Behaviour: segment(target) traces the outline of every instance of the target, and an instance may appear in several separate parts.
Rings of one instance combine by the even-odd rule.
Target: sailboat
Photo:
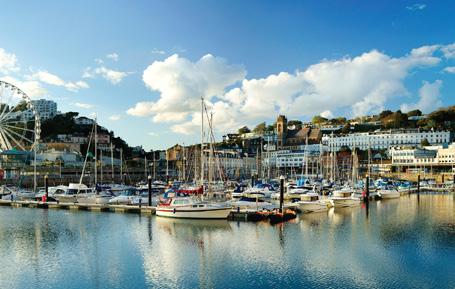
[[[232,209],[232,207],[226,204],[218,204],[205,202],[200,200],[198,195],[181,194],[174,197],[170,198],[165,202],[161,202],[156,209],[156,215],[162,217],[179,218],[202,219],[227,219]],[[201,183],[202,189],[204,184],[204,112],[205,106],[203,97],[201,100]]]

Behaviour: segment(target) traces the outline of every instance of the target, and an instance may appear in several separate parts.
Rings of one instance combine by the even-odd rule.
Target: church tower
[[[284,146],[286,142],[287,128],[287,120],[285,116],[283,115],[279,115],[277,119],[277,129],[277,148],[280,149]]]

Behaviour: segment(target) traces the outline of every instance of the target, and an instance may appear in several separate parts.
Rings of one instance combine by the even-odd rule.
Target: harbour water
[[[455,235],[454,198],[452,194],[411,196],[395,199],[371,202],[368,209],[364,206],[334,210],[324,213],[302,215],[288,223],[272,226],[267,222],[254,223],[231,221],[192,221],[113,213],[68,211],[64,210],[0,207],[0,288],[231,288],[455,288]]]

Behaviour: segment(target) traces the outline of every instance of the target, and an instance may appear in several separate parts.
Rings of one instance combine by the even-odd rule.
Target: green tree
[[[301,129],[303,123],[301,122],[303,121],[297,120],[292,120],[288,121],[287,125],[289,126],[287,127],[294,126],[296,126],[294,127],[298,130]]]
[[[14,107],[13,111],[16,112],[23,111],[27,110],[27,102],[25,100],[21,100],[18,105]]]
[[[415,109],[417,110],[414,110],[407,112],[407,115],[408,117],[413,116],[421,116],[422,114],[422,113],[419,109]]]
[[[387,117],[388,116],[393,114],[393,112],[389,110],[386,110],[382,111],[379,115],[380,120],[381,120]]]
[[[314,116],[312,119],[312,121],[314,124],[318,124],[323,123],[328,121],[328,119],[323,117],[319,115],[316,115],[318,116]]]
[[[259,124],[253,129],[253,132],[259,134],[263,134],[266,130],[267,127],[265,122],[263,122]]]
[[[251,132],[251,130],[246,126],[244,126],[238,130],[238,134],[240,135]]]
[[[430,146],[430,145],[429,141],[425,138],[423,139],[422,140],[420,144],[422,147],[425,146]]]

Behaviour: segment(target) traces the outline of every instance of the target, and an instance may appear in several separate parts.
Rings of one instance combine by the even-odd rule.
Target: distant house
[[[75,122],[75,124],[80,125],[93,125],[95,121],[92,119],[85,117],[81,116],[83,117],[79,117],[74,120]]]
[[[293,129],[295,130],[288,129],[286,116],[280,115],[277,120],[277,141],[278,149],[281,149],[285,147],[303,145],[307,143],[312,144],[321,142],[322,134],[320,128],[303,127],[299,129]]]
[[[408,119],[410,121],[416,121],[424,119],[428,118],[427,117],[426,115],[417,115],[415,116],[409,116]]]

